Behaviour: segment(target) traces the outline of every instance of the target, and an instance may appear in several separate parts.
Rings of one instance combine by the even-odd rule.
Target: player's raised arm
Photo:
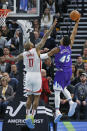
[[[23,53],[19,54],[18,56],[14,57],[5,57],[6,60],[14,61],[16,61],[14,62],[19,61],[23,59]]]
[[[52,56],[60,51],[60,48],[56,47],[54,48],[50,51],[48,53],[40,54],[40,58],[43,59],[47,59],[47,58]]]
[[[48,52],[48,56],[53,56],[53,55],[58,53],[60,50],[60,48],[56,47],[54,48],[50,51]]]
[[[71,35],[70,38],[71,42],[70,47],[71,45],[71,49],[74,42],[75,37],[77,33],[78,26],[79,22],[80,19],[79,18],[76,22]]]
[[[50,28],[45,34],[40,42],[37,46],[36,48],[37,50],[42,48],[44,46],[47,39],[50,35],[54,28],[57,23],[57,19],[55,19],[51,27]]]

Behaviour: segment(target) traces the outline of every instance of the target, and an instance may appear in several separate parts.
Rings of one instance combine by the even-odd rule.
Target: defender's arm
[[[4,58],[7,60],[8,60],[17,62],[16,61],[24,60],[23,59],[23,53],[19,54],[19,55],[15,57],[10,57],[12,58],[9,57]]]
[[[60,50],[60,48],[56,47],[54,48],[50,51],[48,53],[40,54],[40,58],[43,59],[48,59],[46,58],[50,57],[55,54],[59,52]]]
[[[45,34],[39,44],[37,45],[36,50],[40,49],[44,46],[47,39],[50,35],[54,28],[57,22],[57,19],[55,19],[53,24],[50,28]]]

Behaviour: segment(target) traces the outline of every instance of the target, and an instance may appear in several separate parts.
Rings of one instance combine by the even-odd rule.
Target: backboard
[[[19,17],[18,18],[36,17],[40,15],[40,0],[3,0],[6,1],[2,3],[2,9],[6,9],[5,8],[12,10],[11,11],[8,15],[8,17],[17,17],[15,18]]]

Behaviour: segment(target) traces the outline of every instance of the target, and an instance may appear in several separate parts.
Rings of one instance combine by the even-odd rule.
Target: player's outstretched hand
[[[79,23],[80,19],[80,18],[75,22],[78,23]]]

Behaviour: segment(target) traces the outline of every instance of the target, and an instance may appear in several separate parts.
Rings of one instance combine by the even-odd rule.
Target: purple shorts
[[[68,86],[70,83],[71,78],[72,74],[72,70],[68,70],[67,72],[61,71],[57,71],[54,79],[54,89],[57,90],[58,90],[59,87],[62,87],[64,90],[64,87]]]

